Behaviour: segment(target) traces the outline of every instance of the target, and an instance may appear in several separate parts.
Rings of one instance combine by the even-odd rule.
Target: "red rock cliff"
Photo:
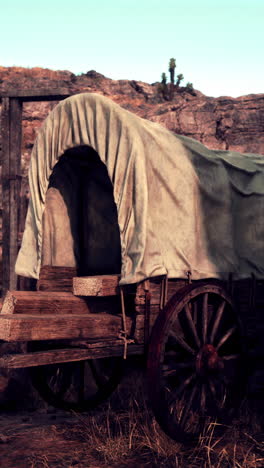
[[[94,71],[77,76],[68,71],[55,71],[39,68],[28,69],[17,67],[0,68],[0,93],[9,89],[43,88],[52,89],[61,87],[69,89],[69,93],[90,92],[96,92],[107,96],[125,108],[144,118],[157,122],[176,133],[181,134],[197,139],[210,148],[215,149],[233,150],[241,152],[250,152],[264,154],[264,94],[242,96],[238,98],[224,97],[215,98],[209,97],[196,90],[189,92],[184,88],[175,89],[173,100],[168,100],[160,91],[160,83],[149,84],[137,81],[119,80],[111,80]],[[38,129],[50,110],[54,107],[56,103],[42,102],[38,103],[25,103],[23,109],[23,147],[22,166],[23,174],[26,175],[32,146]]]
[[[55,71],[38,68],[28,69],[16,67],[0,68],[0,92],[12,88],[56,88],[61,87],[68,88],[70,93],[85,92],[96,92],[107,96],[127,109],[143,117],[160,123],[174,132],[186,135],[196,139],[213,149],[230,149],[243,152],[251,152],[264,153],[264,94],[242,96],[238,98],[224,97],[214,98],[208,97],[196,90],[192,95],[184,88],[180,88],[174,92],[173,100],[165,100],[159,90],[159,84],[155,83],[151,85],[142,82],[123,80],[111,80],[94,71],[77,76],[67,71]],[[24,130],[24,151],[31,149],[37,130],[49,111],[56,104],[44,103],[25,104],[23,120]]]

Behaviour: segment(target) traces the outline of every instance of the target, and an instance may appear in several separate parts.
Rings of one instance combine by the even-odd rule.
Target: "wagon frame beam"
[[[0,98],[2,105],[0,133],[1,140],[0,156],[2,167],[2,221],[3,225],[2,232],[2,260],[3,264],[2,275],[2,293],[9,289],[17,289],[18,285],[17,276],[14,270],[18,249],[19,212],[21,184],[21,157],[22,135],[22,115],[24,102],[57,101],[64,99],[72,94],[68,89],[61,88],[57,89],[30,89],[26,90],[16,89],[10,89],[4,92],[0,92]]]

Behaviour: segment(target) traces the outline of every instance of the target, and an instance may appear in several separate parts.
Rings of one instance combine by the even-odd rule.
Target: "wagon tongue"
[[[200,376],[204,376],[210,373],[216,372],[221,370],[224,366],[223,360],[218,354],[216,349],[213,345],[209,344],[205,344],[200,350],[196,358],[196,371]]]

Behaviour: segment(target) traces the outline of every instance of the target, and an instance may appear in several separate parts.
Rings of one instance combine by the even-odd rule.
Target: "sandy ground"
[[[23,411],[12,413],[2,413],[0,417],[0,466],[7,468],[60,467],[100,468],[109,466],[92,456],[91,446],[85,438],[85,432],[79,428],[79,422],[78,417],[62,411],[47,410],[28,412]]]

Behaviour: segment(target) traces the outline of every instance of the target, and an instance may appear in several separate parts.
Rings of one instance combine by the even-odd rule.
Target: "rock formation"
[[[264,154],[264,94],[250,95],[234,98],[224,96],[217,98],[209,97],[196,90],[190,92],[183,86],[174,91],[173,100],[166,100],[160,90],[159,83],[149,84],[138,81],[120,80],[112,80],[92,70],[85,74],[77,75],[67,71],[55,71],[38,68],[28,69],[16,67],[0,68],[0,93],[10,88],[24,89],[29,88],[68,88],[70,93],[95,92],[105,95],[127,109],[142,117],[159,123],[176,133],[192,137],[200,141],[210,148],[214,149],[233,150],[241,152],[252,152]],[[23,125],[24,134],[23,145],[23,153],[25,162],[30,158],[29,154],[39,127],[50,110],[56,103],[41,102],[24,104]]]

